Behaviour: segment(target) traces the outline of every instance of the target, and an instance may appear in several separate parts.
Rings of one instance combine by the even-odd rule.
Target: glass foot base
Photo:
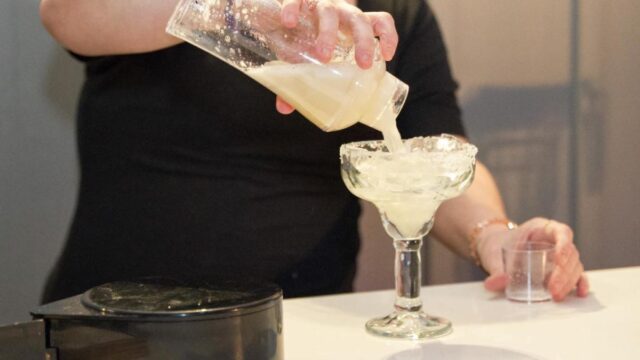
[[[433,338],[443,336],[449,334],[452,330],[452,326],[449,320],[442,318],[430,316],[421,311],[411,312],[399,312],[397,311],[385,317],[373,319],[366,323],[366,328],[369,333],[380,336],[396,338],[411,339]]]

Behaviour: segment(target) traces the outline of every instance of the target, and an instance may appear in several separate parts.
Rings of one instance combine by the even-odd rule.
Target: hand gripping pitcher
[[[355,62],[353,41],[342,33],[338,33],[338,42],[332,58],[328,63],[323,63],[317,59],[315,47],[318,31],[317,20],[308,7],[303,6],[297,26],[291,30],[281,25],[281,3],[277,0],[180,0],[167,26],[167,32],[210,53],[243,72],[275,93],[293,106],[309,120],[324,131],[336,131],[360,122],[385,133],[397,133],[395,119],[404,104],[408,91],[408,86],[386,71],[384,62],[377,48],[372,67],[366,70],[359,68]]]

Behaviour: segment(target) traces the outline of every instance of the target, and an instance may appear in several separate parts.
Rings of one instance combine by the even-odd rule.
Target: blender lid
[[[241,308],[248,308],[259,304],[274,297],[279,297],[281,291],[275,286],[261,286],[228,282],[216,284],[204,283],[185,283],[174,280],[164,279],[146,279],[141,281],[121,281],[108,283],[92,288],[84,293],[81,300],[84,305],[97,311],[119,314],[157,315],[161,314],[182,316],[224,312],[228,310],[236,311]]]
[[[237,316],[262,310],[276,305],[283,295],[279,287],[273,284],[223,281],[219,282],[185,282],[163,278],[147,278],[133,281],[119,281],[107,283],[90,289],[81,295],[42,306],[31,313],[36,317],[63,318],[109,318],[127,320],[179,321],[223,317]]]

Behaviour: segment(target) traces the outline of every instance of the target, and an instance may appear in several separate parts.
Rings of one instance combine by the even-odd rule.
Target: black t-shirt
[[[226,278],[248,278],[274,281],[282,286],[286,297],[350,291],[359,243],[357,221],[360,211],[357,200],[348,192],[340,177],[338,151],[340,144],[352,141],[381,138],[378,132],[360,124],[338,132],[324,133],[297,113],[286,117],[276,112],[273,94],[240,72],[212,56],[186,43],[166,49],[146,54],[86,58],[86,79],[79,102],[77,128],[81,175],[78,203],[67,243],[46,287],[43,301],[47,302],[76,294],[104,282],[148,276],[207,279]],[[399,48],[388,69],[411,87],[409,96],[397,121],[403,137],[447,133],[464,134],[454,93],[456,85],[450,74],[446,53],[435,19],[423,0],[359,1],[362,10],[384,10],[392,13],[400,34]]]

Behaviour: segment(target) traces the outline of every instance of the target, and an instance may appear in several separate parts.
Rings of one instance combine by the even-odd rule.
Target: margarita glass
[[[341,145],[340,152],[342,177],[349,191],[358,197],[373,203],[379,210],[385,230],[393,239],[395,250],[395,288],[396,292],[395,311],[387,316],[366,322],[367,331],[374,334],[389,337],[415,339],[441,336],[451,331],[451,323],[443,318],[431,316],[422,311],[422,301],[420,297],[421,275],[421,264],[420,251],[423,237],[432,229],[435,211],[443,201],[459,195],[469,186],[473,179],[477,148],[450,135],[420,137],[404,140],[405,151],[390,153],[382,140],[357,142]]]

